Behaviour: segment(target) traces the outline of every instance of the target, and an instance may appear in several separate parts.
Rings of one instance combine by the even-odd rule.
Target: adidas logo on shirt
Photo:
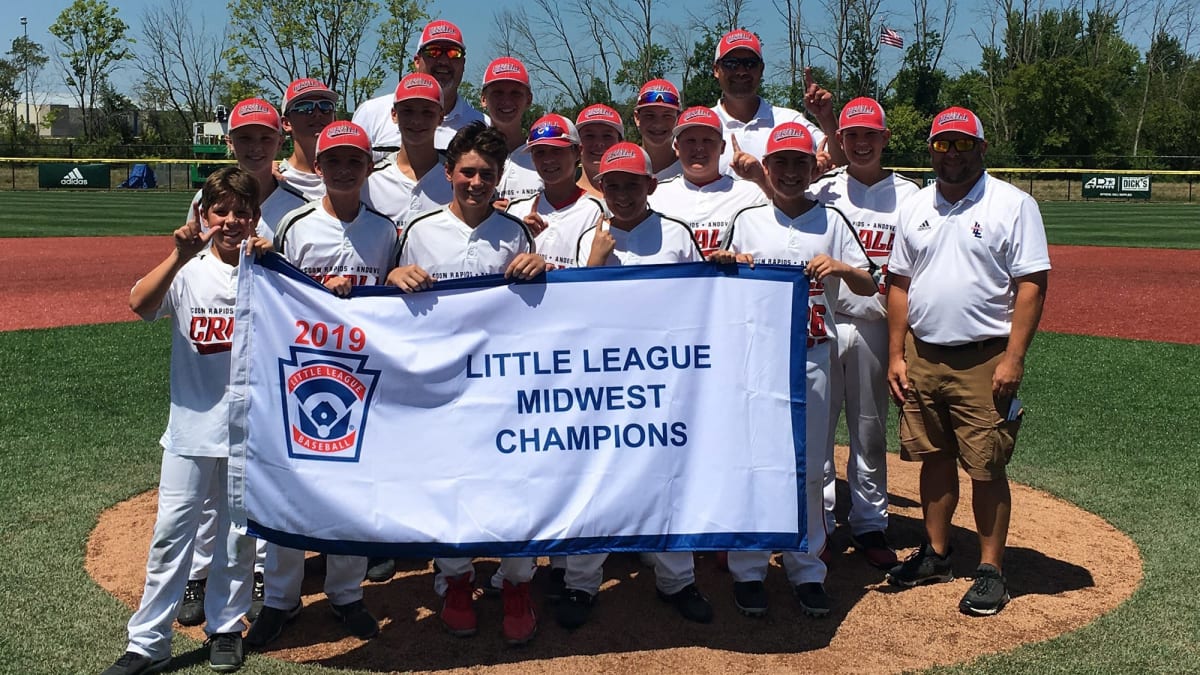
[[[931,226],[928,220],[925,220],[919,227],[918,225],[917,231],[923,231],[931,229]]]
[[[66,174],[60,181],[60,185],[69,185],[88,186],[88,181],[82,174],[78,167],[76,167]]]

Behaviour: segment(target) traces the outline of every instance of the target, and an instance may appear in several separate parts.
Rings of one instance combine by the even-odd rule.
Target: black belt
[[[956,345],[942,345],[926,342],[917,338],[914,335],[914,340],[919,344],[946,351],[956,352],[973,351],[981,351],[995,346],[1000,343],[1007,343],[1008,337],[995,337],[976,342],[972,342]]]

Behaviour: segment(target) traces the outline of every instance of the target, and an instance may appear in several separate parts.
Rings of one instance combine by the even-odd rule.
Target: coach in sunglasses
[[[808,129],[820,149],[818,161],[822,169],[847,163],[844,154],[836,143],[825,145],[826,136],[833,137],[837,128],[837,119],[832,108],[831,95],[811,81],[806,71],[807,87],[804,100],[806,109],[815,116],[820,127],[798,111],[773,105],[758,96],[764,70],[763,52],[760,41],[754,33],[738,29],[725,34],[718,43],[712,71],[722,90],[721,99],[713,108],[721,120],[724,128],[725,149],[721,158],[722,172],[753,179],[744,163],[756,164],[760,174],[762,166],[757,164],[765,152],[767,140],[775,127],[786,122],[799,122]],[[742,155],[742,167],[730,167],[735,154]]]

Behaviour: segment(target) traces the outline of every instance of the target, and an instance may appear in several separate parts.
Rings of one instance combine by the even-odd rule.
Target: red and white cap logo
[[[794,122],[788,122],[774,128],[768,140],[764,157],[779,151],[796,151],[815,156],[815,147],[812,135],[804,125]]]
[[[959,132],[980,140],[985,140],[983,126],[978,117],[970,110],[960,107],[951,107],[939,113],[934,117],[929,136],[927,140],[932,140],[939,134],[949,132]]]
[[[531,127],[525,148],[527,152],[534,146],[543,145],[557,147],[568,147],[572,145],[580,145],[580,138],[576,126],[568,119],[560,115],[552,113],[539,118]]]
[[[282,103],[282,109],[286,115],[290,106],[297,101],[303,99],[322,99],[336,102],[339,96],[320,80],[313,78],[302,78],[294,81],[290,84],[285,92]]]
[[[649,106],[662,106],[671,108],[677,111],[682,107],[678,90],[670,81],[663,79],[654,79],[645,83],[640,90],[635,108],[641,108]]]
[[[681,132],[688,128],[699,127],[711,129],[719,135],[723,135],[723,126],[717,114],[710,108],[702,106],[695,106],[686,110],[680,115],[673,133],[673,138],[678,138]]]
[[[430,101],[444,107],[443,92],[439,83],[432,77],[424,74],[412,73],[402,78],[395,91],[394,102],[398,102],[415,99]]]
[[[593,104],[580,111],[575,122],[577,127],[582,127],[587,124],[594,123],[602,123],[610,126],[617,130],[619,137],[624,138],[624,129],[623,122],[618,112],[609,106],[602,104]]]
[[[485,71],[482,88],[486,89],[490,84],[501,81],[512,81],[522,84],[526,87],[530,88],[530,79],[526,68],[522,62],[512,57],[501,57],[492,61]]]
[[[418,51],[427,45],[434,42],[449,42],[465,49],[465,44],[461,30],[454,24],[445,20],[436,20],[429,23],[425,28],[422,34],[418,47]]]
[[[879,103],[873,99],[866,97],[859,97],[848,102],[841,112],[839,120],[839,130],[855,127],[883,130],[887,128],[885,114]]]
[[[647,176],[654,176],[650,158],[644,149],[637,145],[630,142],[621,142],[612,146],[602,157],[597,175],[598,177],[610,172],[621,172]]]
[[[343,146],[353,147],[370,154],[372,149],[368,135],[363,128],[352,122],[342,121],[332,123],[326,126],[318,137],[316,145],[316,152],[318,156],[322,153],[333,148]]]
[[[265,100],[257,98],[242,100],[236,104],[230,114],[228,122],[227,130],[232,131],[238,128],[251,125],[258,125],[267,127],[282,133],[281,119],[279,114],[272,104]]]
[[[725,34],[721,39],[717,46],[716,55],[715,60],[719,60],[735,49],[748,49],[762,59],[762,49],[761,44],[758,38],[755,34],[745,30],[739,29]]]

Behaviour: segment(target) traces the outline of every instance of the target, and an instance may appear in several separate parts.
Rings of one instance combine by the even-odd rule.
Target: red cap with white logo
[[[338,100],[338,95],[322,82],[314,78],[301,78],[292,82],[285,92],[282,102],[282,110],[286,115],[291,104],[302,99],[323,99],[335,102]]]
[[[611,172],[623,172],[637,175],[654,176],[650,157],[642,147],[630,142],[621,142],[614,145],[606,151],[601,160],[597,174],[598,177]]]
[[[949,132],[960,132],[980,140],[984,140],[984,132],[982,124],[978,117],[971,111],[962,107],[950,107],[936,115],[932,124],[928,140],[932,140],[939,134]]]
[[[530,79],[526,68],[520,60],[510,57],[501,57],[492,61],[485,71],[482,89],[486,89],[490,84],[501,81],[510,81],[523,84],[526,88],[530,88]]]
[[[764,157],[780,151],[796,151],[815,156],[815,147],[814,140],[810,132],[804,125],[794,122],[787,122],[775,127],[769,136]]]
[[[877,130],[886,130],[886,117],[881,105],[874,99],[867,97],[860,97],[850,100],[841,111],[839,121],[839,131],[849,128],[865,128]]]
[[[622,139],[624,135],[624,129],[623,122],[619,114],[615,109],[603,104],[593,104],[580,111],[575,122],[576,127],[582,127],[587,124],[596,123],[602,123],[610,126],[616,129]]]
[[[663,106],[671,108],[677,111],[681,109],[680,95],[676,87],[670,81],[663,79],[655,79],[647,82],[643,85],[639,92],[635,108],[641,108],[649,106]]]
[[[724,57],[730,52],[735,49],[743,48],[751,51],[760,58],[762,58],[762,49],[761,44],[757,36],[753,33],[749,31],[738,29],[725,34],[717,45],[715,61],[718,61]]]
[[[712,109],[704,106],[695,106],[684,111],[679,117],[673,132],[673,138],[678,138],[681,132],[688,128],[701,127],[713,130],[719,136],[723,136],[723,126],[721,120]]]
[[[372,153],[372,147],[366,131],[358,125],[347,121],[338,121],[327,125],[319,135],[316,144],[316,152],[318,156],[322,153],[333,148],[344,146],[357,148],[368,154]]]
[[[239,102],[235,104],[229,116],[227,130],[230,132],[238,128],[251,125],[258,125],[267,127],[282,133],[281,119],[279,114],[272,104],[261,98],[251,98]]]
[[[395,91],[394,102],[398,102],[415,99],[429,101],[444,107],[443,92],[439,83],[431,76],[418,73],[411,73],[402,78]]]
[[[439,19],[431,22],[426,26],[422,33],[418,47],[418,51],[429,44],[436,42],[449,42],[465,49],[465,44],[461,30],[454,24],[448,21]]]
[[[563,116],[552,113],[539,118],[531,127],[525,147],[526,151],[535,146],[542,145],[557,147],[568,147],[572,145],[580,145],[580,139],[576,126]]]

